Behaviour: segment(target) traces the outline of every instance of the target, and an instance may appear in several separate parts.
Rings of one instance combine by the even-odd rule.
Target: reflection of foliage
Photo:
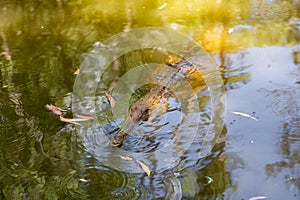
[[[45,199],[57,199],[58,197],[73,196],[65,193],[64,188],[70,193],[81,193],[81,197],[85,194],[79,189],[79,176],[73,173],[77,171],[69,167],[78,165],[72,160],[79,157],[80,150],[76,141],[77,135],[70,131],[59,132],[55,134],[60,126],[56,121],[51,119],[51,113],[41,112],[44,107],[45,103],[42,97],[39,103],[32,102],[31,98],[38,99],[35,95],[39,95],[41,91],[37,89],[41,89],[37,84],[35,89],[38,90],[34,94],[26,93],[27,87],[33,87],[30,84],[23,86],[16,81],[14,75],[8,74],[10,81],[10,85],[1,91],[0,107],[1,113],[1,118],[0,125],[1,131],[0,154],[0,188],[2,197],[8,199],[24,199],[28,198]],[[16,87],[12,87],[14,83]]]
[[[235,89],[239,87],[239,84],[244,84],[248,83],[251,76],[250,73],[247,73],[239,71],[237,75],[232,75],[235,73],[233,72],[242,68],[240,68],[235,70],[230,70],[226,71],[226,73],[223,78],[227,90],[234,89]]]
[[[6,136],[8,140],[3,139],[1,143],[1,180],[0,185],[3,195],[8,199],[12,198],[14,199],[18,198],[34,197],[38,199],[55,199],[59,197],[72,196],[77,193],[81,193],[83,194],[79,187],[79,176],[74,174],[74,170],[70,169],[70,166],[76,164],[72,162],[72,157],[77,156],[75,151],[70,151],[73,145],[71,138],[56,135],[52,136],[48,135],[44,135],[41,131],[37,130],[38,125],[33,120],[23,119],[27,121],[26,126],[20,124],[19,127],[14,130],[16,134],[10,136]],[[54,139],[58,137],[61,141],[59,143]],[[15,137],[14,143],[11,143],[13,137]],[[67,191],[75,194],[66,194]],[[45,141],[49,145],[43,145]],[[18,131],[20,135],[18,137]]]
[[[267,164],[265,168],[267,176],[271,176],[277,174],[288,169],[289,173],[285,175],[286,182],[295,185],[299,190],[300,188],[300,179],[299,175],[300,171],[298,166],[300,165],[300,156],[299,143],[300,139],[299,135],[297,135],[299,131],[299,126],[300,118],[293,118],[289,121],[284,123],[283,126],[282,135],[280,140],[280,144],[281,150],[283,154],[286,158],[281,161],[276,162],[271,164]]]
[[[294,92],[292,88],[286,88],[284,89],[274,90],[270,91],[266,90],[261,90],[261,92],[264,92],[267,97],[272,97],[272,102],[270,102],[273,111],[278,117],[282,118],[282,127],[280,139],[280,148],[284,158],[280,161],[266,165],[265,169],[268,176],[276,175],[283,171],[290,173],[285,175],[286,183],[291,183],[300,189],[299,167],[300,163],[300,151],[299,146],[300,138],[299,133],[300,123],[299,113],[300,109],[299,104],[299,99],[294,95],[298,94]]]
[[[226,126],[224,126],[221,134],[215,146],[213,147],[212,152],[208,157],[200,159],[196,166],[192,167],[196,169],[200,167],[204,167],[193,172],[184,177],[183,186],[183,193],[184,199],[218,199],[224,192],[229,185],[230,178],[227,170],[226,169],[226,163],[223,155],[225,148],[225,139],[227,132]]]
[[[72,89],[74,78],[72,74],[79,65],[79,57],[90,48],[95,41],[101,41],[127,28],[150,26],[172,27],[180,31],[188,33],[194,30],[194,37],[210,51],[222,50],[227,52],[242,49],[250,46],[275,45],[289,45],[299,41],[298,31],[299,5],[298,1],[283,1],[278,4],[267,1],[261,1],[256,5],[252,5],[250,1],[238,1],[234,0],[226,1],[208,1],[188,0],[183,3],[179,1],[150,1],[142,0],[133,2],[125,0],[103,2],[90,0],[52,1],[30,0],[25,1],[11,0],[9,1],[0,1],[0,87],[0,126],[1,130],[0,151],[0,198],[17,199],[31,198],[36,199],[64,199],[71,196],[77,199],[87,196],[80,185],[78,170],[81,166],[81,149],[75,133],[69,130],[70,126],[66,126],[64,131],[56,131],[63,127],[62,123],[44,110],[44,105],[51,102],[62,99]],[[237,67],[227,71],[223,74],[226,85],[229,89],[238,87],[238,84],[249,82],[250,75],[243,71],[248,67]],[[274,171],[293,167],[299,164],[299,152],[291,149],[290,143],[282,143],[282,150],[286,156],[292,155],[293,159],[272,164]],[[226,187],[227,175],[223,170],[224,166],[223,160],[217,160],[213,165],[209,166],[205,174],[213,177],[216,184],[222,184],[222,190]],[[200,190],[197,195],[202,197],[200,192],[211,195],[214,185]],[[102,175],[95,171],[91,170],[86,172],[91,178]],[[295,122],[289,121],[284,130],[284,135],[290,135],[289,126]],[[91,186],[88,190],[94,191],[103,185],[95,183],[95,187]],[[163,9],[157,9],[165,2],[169,4]],[[229,57],[223,66],[231,66]],[[221,174],[225,180],[217,179],[217,174]],[[110,186],[114,187],[115,183],[111,182]]]
[[[195,195],[194,199],[216,199],[220,197],[224,192],[229,185],[229,175],[225,170],[225,163],[223,159],[222,161],[222,157],[219,157],[217,161],[216,161],[211,165],[210,165],[205,169],[202,171],[206,174],[199,174],[197,179],[198,187],[199,185],[199,190],[197,194]],[[213,182],[209,184],[208,183],[206,176],[207,176],[213,179]]]
[[[14,152],[19,154],[10,159],[11,165],[7,165],[5,168],[6,172],[0,174],[4,175],[8,175],[11,177],[1,177],[1,180],[11,181],[11,184],[5,183],[5,187],[3,187],[3,191],[6,197],[15,197],[23,195],[29,197],[35,196],[36,198],[41,199],[68,196],[73,196],[78,193],[82,193],[83,194],[79,187],[79,177],[75,170],[69,167],[77,165],[71,160],[77,157],[77,151],[69,151],[75,147],[74,140],[77,136],[71,133],[71,137],[60,135],[49,136],[51,135],[44,135],[41,131],[36,130],[38,126],[32,120],[29,126],[31,126],[24,138],[24,145],[23,147],[16,143],[15,145],[8,146],[1,151],[7,152],[11,152],[13,151],[8,149],[19,148],[20,150]],[[8,159],[4,159],[7,164],[9,164]],[[16,188],[12,187],[10,186],[15,186]]]
[[[235,89],[241,86],[241,84],[246,84],[250,81],[251,75],[250,73],[246,71],[250,66],[242,62],[245,55],[245,53],[241,52],[242,53],[238,54],[238,58],[235,57],[231,57],[231,55],[223,55],[221,52],[221,62],[222,76],[224,83],[225,86],[227,90]]]
[[[0,87],[4,88],[8,86],[11,80],[10,81],[11,73],[13,68],[13,64],[12,61],[8,60],[0,60]]]
[[[138,199],[139,192],[138,191],[138,187],[134,186],[128,186],[128,180],[125,173],[105,167],[101,166],[92,166],[94,167],[89,167],[81,171],[82,175],[89,181],[87,183],[82,185],[82,186],[87,192],[91,200],[92,199]]]
[[[32,0],[24,2],[13,1],[2,3],[3,11],[0,15],[0,17],[7,19],[0,22],[0,27],[6,31],[13,30],[18,34],[13,38],[23,42],[22,37],[28,38],[32,36],[35,40],[46,39],[52,36],[57,37],[54,41],[58,46],[60,42],[64,42],[63,49],[68,50],[68,55],[76,53],[89,47],[94,42],[98,40],[102,40],[127,28],[132,28],[150,26],[155,26],[172,27],[181,31],[186,32],[195,31],[195,38],[210,51],[220,50],[220,43],[225,37],[227,42],[221,49],[228,51],[232,51],[251,46],[294,44],[298,42],[299,37],[297,33],[297,17],[299,17],[299,3],[296,1],[272,2],[258,1],[238,1],[234,0],[226,1],[205,1],[189,0],[184,3],[180,1],[155,1],[151,2],[142,0],[133,2],[121,0],[103,3],[98,1],[84,0],[63,1],[59,0],[56,3],[52,2],[47,4]],[[167,3],[166,7],[159,9],[163,3]],[[11,39],[13,34],[8,34]]]
[[[218,199],[223,193],[229,185],[230,178],[228,173],[225,169],[225,162],[222,156],[221,156],[212,163],[203,169],[198,171],[191,175],[184,177],[183,188],[183,196],[187,199]],[[212,178],[212,182],[208,181]]]

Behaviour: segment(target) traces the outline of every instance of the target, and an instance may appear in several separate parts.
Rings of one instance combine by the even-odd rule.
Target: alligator
[[[153,116],[161,114],[167,111],[168,105],[168,98],[174,95],[170,91],[167,86],[170,85],[179,77],[183,77],[188,81],[194,92],[198,92],[204,88],[204,81],[201,73],[197,67],[192,63],[179,57],[170,56],[166,59],[165,64],[175,69],[175,73],[170,74],[169,77],[167,77],[164,85],[159,85],[150,89],[150,91],[143,96],[132,104],[129,109],[127,118],[122,126],[115,135],[111,138],[110,143],[114,146],[120,147],[127,136],[134,131],[134,129],[142,123],[146,121],[150,121],[153,117]]]

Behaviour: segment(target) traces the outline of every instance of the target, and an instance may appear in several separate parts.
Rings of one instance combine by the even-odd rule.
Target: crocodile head
[[[127,135],[133,132],[135,128],[141,124],[143,122],[148,121],[156,117],[153,115],[156,115],[160,113],[166,112],[167,108],[168,108],[168,104],[165,98],[162,94],[165,89],[165,87],[157,87],[141,98],[134,103],[132,105],[129,110],[129,114],[122,127],[111,139],[111,144],[114,146],[121,146],[123,142]]]

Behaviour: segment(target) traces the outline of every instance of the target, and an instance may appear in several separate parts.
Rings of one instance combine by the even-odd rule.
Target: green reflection
[[[78,199],[87,197],[88,191],[102,187],[98,183],[92,182],[91,186],[85,191],[78,173],[81,168],[83,150],[72,127],[59,122],[58,118],[47,112],[43,107],[47,104],[63,100],[68,93],[72,92],[74,77],[73,73],[79,65],[81,56],[89,50],[96,41],[102,41],[119,32],[137,27],[156,26],[172,28],[181,32],[191,35],[210,52],[220,52],[224,54],[234,52],[251,47],[264,46],[285,46],[299,43],[299,1],[294,0],[271,3],[266,1],[206,0],[169,1],[148,1],[144,0],[134,1],[95,1],[91,0],[51,1],[32,0],[22,1],[13,0],[7,1],[0,1],[0,126],[1,130],[0,151],[0,198],[24,199],[28,197],[39,199],[62,199],[72,196]],[[199,177],[208,175],[215,179],[212,184],[199,189],[193,193],[198,198],[211,197],[214,191],[214,184],[218,184],[218,196],[224,191],[228,180],[224,167],[224,163],[221,156],[217,161],[207,168],[203,175],[195,174]],[[250,74],[244,71],[248,66],[242,66],[236,71],[224,70],[224,80],[228,90],[234,89],[250,80]],[[284,162],[272,163],[266,167],[267,174],[270,175],[287,167],[291,168],[299,164],[299,154],[297,150],[289,150],[290,146],[283,142],[281,146],[281,150],[285,156],[292,154],[292,162]],[[230,66],[230,59],[221,54],[221,66]],[[88,174],[93,181],[97,181],[96,176],[101,176],[91,169]],[[120,187],[116,181],[112,181],[110,189]],[[202,179],[198,178],[195,183],[202,185]],[[298,118],[291,121],[291,125],[298,122]],[[283,127],[282,132],[286,133],[288,128]],[[225,179],[216,179],[220,174]],[[68,107],[67,103],[61,103],[63,107]],[[299,187],[299,181],[295,185]]]

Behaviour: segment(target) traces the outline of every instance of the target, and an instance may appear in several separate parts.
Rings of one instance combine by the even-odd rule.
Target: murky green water
[[[122,1],[102,2],[85,0],[81,1],[59,1],[0,1],[0,8],[0,93],[0,198],[5,199],[249,199],[254,196],[266,196],[272,199],[300,199],[300,136],[299,125],[300,103],[299,99],[300,61],[300,1],[199,1]],[[173,149],[175,153],[157,154],[153,157],[134,157],[144,162],[152,169],[149,177],[137,162],[121,159],[119,151],[117,147],[112,147],[104,142],[115,133],[122,124],[124,117],[113,117],[105,93],[114,91],[123,76],[137,65],[164,59],[164,54],[154,55],[152,50],[141,53],[130,52],[116,60],[97,83],[96,98],[92,100],[98,108],[83,114],[96,115],[97,121],[90,125],[80,126],[63,122],[55,115],[45,108],[45,104],[52,104],[69,110],[65,118],[72,118],[72,99],[74,104],[74,84],[78,76],[73,73],[81,66],[89,53],[107,39],[121,32],[142,27],[164,27],[188,35],[204,47],[216,61],[217,71],[222,77],[226,91],[226,100],[222,107],[215,109],[216,114],[225,111],[224,125],[220,134],[213,134],[212,145],[198,145],[202,136],[195,140],[183,155],[176,154],[178,149]],[[123,148],[130,152],[142,151],[139,146],[148,145],[145,151],[149,151],[167,144],[163,141],[174,141],[184,143],[191,138],[187,136],[177,140],[167,132],[150,140],[137,141],[133,133],[125,142]],[[198,97],[200,103],[198,113],[206,123],[211,118],[211,105],[206,103],[212,98],[209,92],[213,87],[208,86]],[[168,129],[175,129],[182,118],[181,102],[174,98],[170,115]],[[88,109],[90,100],[87,96],[74,106],[80,110],[82,104]],[[202,62],[204,57],[192,57],[193,62]],[[182,123],[188,128],[182,130],[193,132],[193,126]],[[151,134],[151,127],[145,125],[143,130]],[[245,113],[255,117],[239,116],[236,112]],[[96,84],[92,78],[84,84],[91,85]],[[136,140],[136,145],[128,142]],[[154,48],[160,44],[152,43]],[[207,129],[204,122],[203,131]],[[128,168],[134,171],[129,173]],[[207,154],[202,152],[210,150]]]

